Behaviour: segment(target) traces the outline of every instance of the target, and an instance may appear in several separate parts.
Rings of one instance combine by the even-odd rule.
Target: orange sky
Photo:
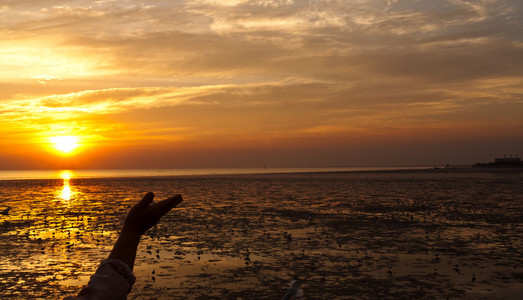
[[[393,0],[301,1],[284,0],[90,1],[0,1],[0,169],[98,168],[280,167],[447,164],[463,164],[491,160],[496,156],[512,153],[523,154],[523,7],[522,1],[466,0],[402,1]],[[51,139],[61,136],[76,136],[78,147],[67,155],[56,149]]]

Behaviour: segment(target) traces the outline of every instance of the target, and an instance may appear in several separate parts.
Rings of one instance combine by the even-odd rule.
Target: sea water
[[[193,175],[228,175],[251,174],[299,173],[336,172],[354,172],[377,171],[421,170],[426,170],[430,168],[426,166],[368,166],[366,167],[327,167],[305,168],[235,168],[187,169],[112,169],[90,170],[91,169],[80,170],[0,170],[0,180],[39,179],[63,179],[64,176],[78,178],[111,178],[134,177],[157,177]]]
[[[491,298],[518,299],[523,292],[523,174],[517,172],[503,173],[417,171],[252,174],[227,174],[179,176],[79,176],[74,175],[42,176],[37,179],[0,180],[0,210],[10,207],[9,215],[0,215],[1,252],[0,269],[0,299],[58,298],[75,294],[87,283],[100,261],[107,257],[122,225],[128,209],[148,191],[154,191],[158,200],[180,192],[185,200],[144,236],[138,250],[134,272],[137,279],[129,298],[190,299],[280,299],[294,276],[300,278],[306,299],[364,299],[373,298],[406,299],[455,297],[465,299]]]

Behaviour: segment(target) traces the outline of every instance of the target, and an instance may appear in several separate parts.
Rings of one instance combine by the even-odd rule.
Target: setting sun
[[[78,138],[74,136],[57,136],[51,138],[51,141],[54,145],[55,149],[63,153],[70,153],[78,147]]]

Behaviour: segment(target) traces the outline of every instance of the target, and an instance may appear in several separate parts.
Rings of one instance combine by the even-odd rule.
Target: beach
[[[1,208],[11,207],[11,211],[1,221],[0,297],[9,299],[60,298],[75,294],[86,284],[100,262],[107,257],[117,237],[128,209],[148,191],[154,191],[158,200],[179,192],[185,201],[166,216],[144,236],[138,250],[134,272],[137,280],[128,299],[280,299],[295,275],[301,280],[305,299],[519,299],[523,291],[523,174],[519,172],[468,172],[404,171],[171,176],[148,177],[0,180]]]

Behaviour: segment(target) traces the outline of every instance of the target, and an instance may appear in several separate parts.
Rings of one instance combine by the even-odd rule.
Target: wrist
[[[120,234],[120,238],[130,239],[131,240],[135,240],[139,241],[141,237],[141,233],[134,229],[124,226],[121,231]]]

